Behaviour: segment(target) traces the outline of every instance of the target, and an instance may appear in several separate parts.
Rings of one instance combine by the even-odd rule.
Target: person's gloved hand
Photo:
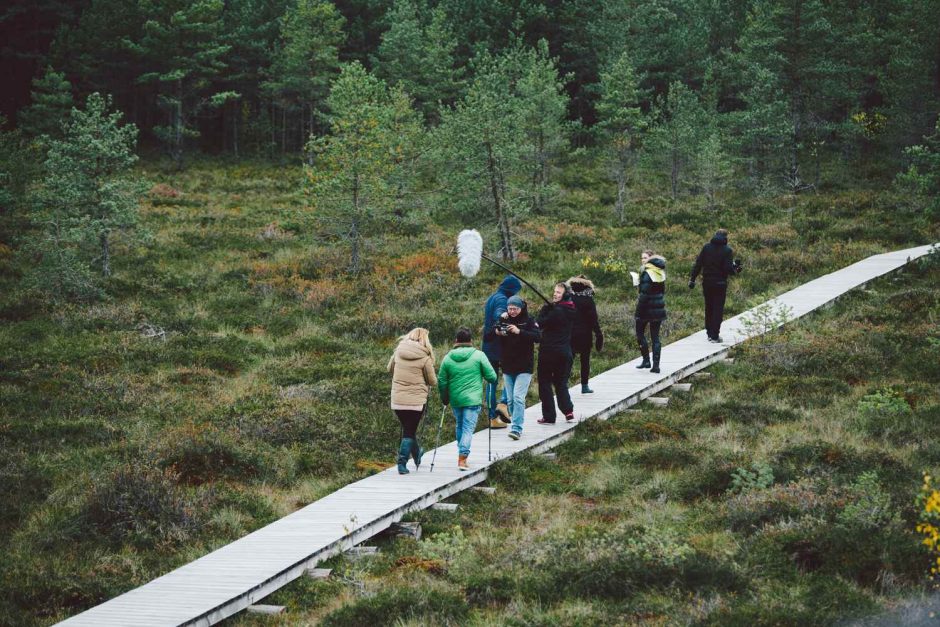
[[[597,352],[601,352],[603,347],[604,342],[604,338],[602,334],[598,333],[595,339],[595,347]]]
[[[444,394],[441,398],[442,405],[445,406],[449,405],[449,394]]]
[[[696,283],[694,280],[690,280],[688,284],[689,289],[694,289],[696,285]]]

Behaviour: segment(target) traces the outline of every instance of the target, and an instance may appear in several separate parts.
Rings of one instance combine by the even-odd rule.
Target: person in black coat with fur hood
[[[595,288],[592,282],[582,274],[568,279],[567,285],[572,294],[572,300],[576,306],[577,314],[572,331],[571,341],[572,353],[580,355],[580,368],[581,390],[582,394],[594,393],[589,386],[590,370],[590,357],[593,344],[599,353],[602,349],[604,340],[594,300]]]
[[[643,369],[650,368],[653,373],[660,373],[660,356],[661,352],[660,331],[661,326],[666,317],[665,296],[666,260],[649,249],[641,254],[642,273],[639,278],[637,303],[635,313],[635,330],[643,361],[637,368]],[[650,361],[650,348],[645,336],[645,327],[649,326],[652,345],[652,365]]]

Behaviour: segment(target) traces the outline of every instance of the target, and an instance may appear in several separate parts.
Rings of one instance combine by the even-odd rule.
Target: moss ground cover
[[[398,425],[388,409],[385,364],[396,336],[416,325],[427,326],[441,356],[456,326],[481,324],[482,302],[502,276],[488,268],[472,282],[458,276],[450,252],[458,226],[428,215],[369,243],[360,275],[348,276],[344,244],[317,236],[300,190],[300,170],[256,164],[222,165],[206,161],[177,176],[144,171],[157,186],[144,206],[143,224],[153,236],[147,244],[115,242],[114,275],[105,301],[48,309],[15,290],[19,269],[9,256],[0,258],[0,584],[0,623],[48,624],[104,600],[265,524],[392,460]],[[911,503],[923,468],[940,462],[936,443],[938,269],[925,265],[875,284],[766,343],[744,350],[740,361],[665,410],[588,426],[560,451],[559,462],[521,458],[494,472],[498,498],[465,495],[462,514],[422,513],[427,542],[395,541],[374,564],[343,564],[340,582],[298,583],[281,593],[296,619],[353,625],[378,615],[419,623],[607,624],[611,621],[757,623],[798,615],[821,621],[875,608],[916,585],[921,571]],[[646,209],[617,224],[580,164],[571,164],[557,210],[518,224],[521,274],[541,287],[583,271],[595,280],[607,346],[594,360],[597,372],[635,355],[631,333],[632,289],[621,268],[632,267],[641,248],[653,247],[669,260],[667,342],[699,329],[701,296],[683,286],[694,256],[720,220],[748,267],[729,293],[728,315],[869,254],[937,239],[937,227],[907,212],[896,197],[868,191],[838,192],[794,198],[743,198],[721,216],[648,197]],[[769,465],[773,484],[730,492],[736,470]]]

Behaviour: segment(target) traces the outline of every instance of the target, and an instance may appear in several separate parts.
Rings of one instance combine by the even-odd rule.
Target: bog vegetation
[[[663,254],[671,264],[665,342],[701,328],[701,296],[682,287],[697,251],[718,225],[727,228],[747,270],[730,286],[729,315],[869,254],[940,240],[940,68],[937,0],[910,2],[567,2],[269,1],[126,2],[92,0],[81,3],[34,2],[0,13],[15,58],[0,137],[0,607],[0,624],[47,624],[121,593],[391,462],[398,427],[389,410],[384,366],[397,336],[417,325],[429,328],[440,359],[457,325],[480,326],[483,301],[502,277],[489,269],[471,281],[457,274],[451,250],[459,228],[479,228],[488,246],[539,286],[583,272],[595,281],[606,342],[595,371],[633,357],[631,270],[645,247]],[[608,624],[617,622],[806,623],[868,613],[922,589],[936,550],[936,473],[938,269],[934,257],[849,297],[833,310],[774,332],[788,312],[759,309],[748,323],[768,333],[711,383],[657,413],[586,426],[554,465],[536,458],[511,462],[495,473],[500,495],[488,501],[467,495],[459,518],[423,513],[426,541],[397,541],[372,565],[337,564],[345,576],[331,583],[300,584],[282,594],[298,619],[358,625],[392,617],[422,623]]]

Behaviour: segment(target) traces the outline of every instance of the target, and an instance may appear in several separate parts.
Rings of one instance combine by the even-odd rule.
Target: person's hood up
[[[590,280],[583,276],[577,276],[569,279],[566,284],[575,296],[593,296],[596,288]]]
[[[510,323],[523,322],[528,319],[528,307],[527,303],[523,302],[520,312],[517,316],[513,317],[507,313],[507,318],[504,320]]]
[[[654,283],[660,283],[664,282],[666,278],[666,274],[665,270],[666,266],[666,260],[662,257],[654,254],[644,266],[644,269]]]
[[[711,238],[711,243],[715,245],[722,246],[727,245],[728,240],[726,235],[728,234],[718,232]]]
[[[460,363],[467,361],[472,356],[476,350],[473,346],[466,344],[461,344],[459,343],[454,345],[454,347],[448,355],[454,361]]]
[[[412,339],[405,339],[400,342],[397,351],[398,356],[404,360],[410,361],[422,360],[431,355],[431,351],[424,345]]]
[[[508,297],[516,294],[521,290],[522,286],[520,280],[516,277],[508,274],[501,283],[498,289]]]

